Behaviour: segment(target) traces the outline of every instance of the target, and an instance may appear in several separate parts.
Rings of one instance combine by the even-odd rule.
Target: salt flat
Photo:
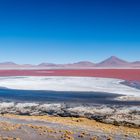
[[[2,87],[12,89],[32,90],[43,90],[62,91],[78,91],[83,92],[81,91],[100,92],[105,92],[110,93],[121,94],[131,96],[135,96],[140,97],[140,90],[124,85],[119,82],[123,82],[125,80],[109,78],[104,78],[86,77],[73,77],[59,76],[61,77],[54,76],[50,77],[46,76],[42,76],[38,77],[34,76],[10,76],[8,77],[0,77],[0,87]]]

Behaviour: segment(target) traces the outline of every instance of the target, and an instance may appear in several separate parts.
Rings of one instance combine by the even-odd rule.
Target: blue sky
[[[0,61],[13,61],[17,63],[33,63],[35,64],[43,62],[50,62],[61,63],[74,62],[83,60],[87,60],[95,62],[98,62],[110,56],[115,55],[124,59],[131,61],[140,60],[140,1],[138,0],[1,0],[0,3]]]

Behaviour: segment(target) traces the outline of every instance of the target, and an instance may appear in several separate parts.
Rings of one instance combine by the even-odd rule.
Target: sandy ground
[[[0,133],[1,137],[8,137],[14,140],[14,138],[18,140],[70,140],[119,140],[121,139],[126,140],[139,140],[140,138],[140,129],[117,126],[107,124],[103,124],[95,121],[83,118],[59,117],[39,116],[23,116],[11,115],[7,114],[3,116],[0,116]]]

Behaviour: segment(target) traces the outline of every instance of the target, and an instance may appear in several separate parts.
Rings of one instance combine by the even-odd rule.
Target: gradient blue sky
[[[124,59],[131,61],[140,60],[140,0],[0,0],[0,61],[13,61],[17,63],[33,63],[35,64],[43,62],[50,62],[61,63],[74,62],[83,60],[87,60],[95,62],[98,62],[110,56],[115,55]]]

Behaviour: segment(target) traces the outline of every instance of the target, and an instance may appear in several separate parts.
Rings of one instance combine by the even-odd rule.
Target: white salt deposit
[[[32,107],[38,106],[40,104],[32,103],[19,103],[14,107],[19,108]]]
[[[28,77],[22,76],[24,77],[19,76],[21,77],[0,77],[0,87],[3,87],[11,89],[33,90],[43,90],[62,91],[85,91],[102,92],[113,93],[117,94],[121,94],[131,96],[135,96],[140,97],[140,90],[130,87],[119,83],[125,80],[123,80],[110,78],[102,78],[84,77],[44,77],[26,76]]]
[[[4,102],[0,103],[0,109],[9,108],[14,107],[14,102]]]

